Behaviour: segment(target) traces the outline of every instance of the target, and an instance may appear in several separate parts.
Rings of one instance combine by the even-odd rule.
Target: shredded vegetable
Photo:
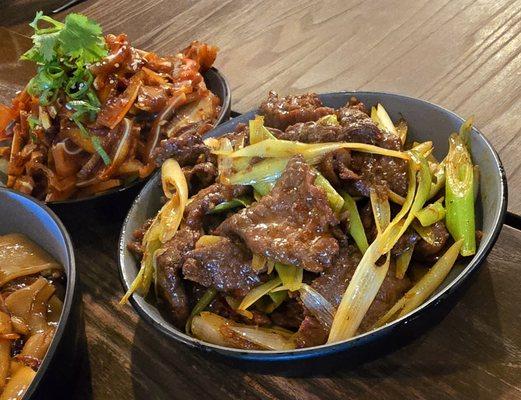
[[[420,222],[422,226],[426,227],[431,225],[445,218],[445,214],[446,212],[442,202],[437,201],[430,204],[425,207],[417,212],[415,213],[416,217]]]
[[[204,311],[217,295],[217,290],[214,288],[209,288],[193,308],[185,326],[185,332],[190,335],[191,331],[192,321],[194,317],[198,315],[203,311]]]
[[[369,246],[364,228],[357,207],[356,203],[352,197],[347,193],[343,193],[344,203],[344,208],[349,214],[349,227],[348,229],[349,233],[353,238],[358,247],[363,255]]]
[[[143,297],[147,295],[151,283],[155,274],[155,261],[156,253],[160,248],[163,243],[171,239],[175,234],[181,221],[188,198],[188,189],[186,179],[178,162],[173,159],[168,159],[162,166],[161,174],[164,194],[169,199],[165,205],[159,211],[143,238],[143,243],[144,253],[140,270],[130,287],[120,302],[120,304],[126,303],[134,291],[138,291]],[[176,190],[172,194],[172,189]]]
[[[317,291],[312,287],[306,284],[302,284],[301,288],[299,290],[301,300],[306,309],[322,323],[325,327],[330,328],[333,322],[334,315],[335,313],[335,309],[331,303],[327,300]]]
[[[455,263],[463,243],[461,239],[450,247],[445,253],[423,277],[382,317],[379,320],[375,326],[379,327],[391,321],[397,315],[398,318],[403,316],[409,313],[415,309],[425,301],[441,284],[445,279]]]
[[[298,291],[302,285],[303,273],[303,269],[295,266],[280,264],[282,263],[275,263],[275,268],[278,274],[283,286],[282,287],[290,291]]]
[[[228,155],[228,157],[234,158],[241,157],[286,158],[301,154],[308,163],[313,164],[318,163],[326,153],[339,149],[344,148],[356,151],[369,153],[405,159],[409,159],[409,156],[404,152],[391,150],[376,146],[362,143],[346,142],[324,143],[304,143],[292,141],[272,139],[267,139],[243,148]],[[220,154],[219,150],[213,152]]]
[[[252,289],[243,299],[238,308],[238,310],[246,310],[258,300],[272,291],[272,290],[281,285],[282,281],[279,277],[276,277],[263,284]]]

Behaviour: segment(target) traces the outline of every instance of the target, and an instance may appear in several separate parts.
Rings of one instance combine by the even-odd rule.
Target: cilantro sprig
[[[98,137],[89,133],[84,124],[90,121],[94,121],[100,109],[100,104],[92,85],[94,77],[90,71],[89,66],[105,57],[108,53],[101,27],[95,22],[80,14],[72,13],[67,16],[63,23],[43,14],[40,10],[29,25],[34,29],[33,42],[33,47],[21,56],[22,60],[31,61],[37,63],[37,73],[30,81],[27,87],[28,94],[38,97],[40,105],[47,105],[55,101],[62,92],[65,96],[66,107],[73,112],[70,118],[79,128],[82,133],[90,138],[96,150],[106,164],[110,164],[110,158],[102,147]]]

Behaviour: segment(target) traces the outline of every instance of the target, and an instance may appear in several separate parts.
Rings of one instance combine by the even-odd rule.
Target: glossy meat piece
[[[196,164],[201,158],[207,158],[210,154],[210,149],[202,141],[201,134],[205,132],[199,132],[200,129],[206,129],[206,124],[195,124],[178,136],[163,140],[160,142],[160,146],[154,150],[153,156],[157,165],[160,166],[166,159],[173,158],[177,160],[181,166],[192,165]]]
[[[245,186],[237,186],[226,185],[219,183],[214,183],[214,184],[200,191],[194,196],[192,197],[190,203],[185,207],[184,220],[186,225],[190,228],[196,230],[202,230],[204,225],[204,218],[207,213],[217,205],[223,202],[232,200],[232,199],[243,196],[249,192],[250,188]]]
[[[312,286],[316,290],[335,307],[339,306],[343,295],[362,257],[362,255],[356,247],[351,245],[341,249],[332,266],[326,270],[317,278],[313,281]],[[411,283],[407,277],[400,280],[395,277],[395,267],[392,261],[389,271],[375,299],[371,305],[360,326],[359,331],[363,332],[371,329],[379,318],[392,307],[399,298],[411,287]],[[307,333],[302,331],[308,329],[307,325],[303,323],[299,329],[299,335],[306,337],[311,336]],[[315,324],[312,324],[313,330],[317,329]]]
[[[259,109],[259,113],[265,117],[265,125],[271,127],[284,130],[289,126],[299,122],[315,121],[324,115],[334,114],[334,109],[328,107],[324,107],[321,101],[317,95],[312,93],[296,96],[288,96],[280,98],[276,92],[270,91],[266,100],[262,102]]]
[[[418,243],[415,249],[415,253],[420,256],[427,259],[434,256],[438,253],[443,250],[446,244],[449,237],[449,234],[443,221],[439,221],[431,226],[432,232],[434,239],[434,244],[431,244],[422,239]]]
[[[318,346],[326,343],[329,333],[327,329],[313,316],[307,315],[304,319],[296,335],[296,347],[299,348]]]
[[[289,299],[282,304],[270,314],[271,319],[274,324],[281,327],[292,330],[298,329],[302,322],[304,318],[304,310],[302,304],[298,301],[294,299]]]
[[[298,266],[313,272],[319,272],[330,265],[339,248],[338,242],[331,234],[331,227],[339,224],[331,209],[323,190],[313,185],[315,177],[310,168],[303,160],[302,156],[295,156],[290,161],[281,177],[269,195],[264,196],[260,201],[234,214],[225,220],[219,227],[217,231],[224,235],[235,235],[241,238],[253,253],[263,255],[269,259],[291,265]]]
[[[250,289],[260,283],[259,275],[251,269],[252,254],[244,245],[235,243],[229,239],[223,237],[220,241],[214,244],[194,249],[185,254],[183,266],[183,274],[184,278],[195,282],[207,288],[212,287],[220,291],[243,295],[247,294]]]
[[[179,328],[183,328],[190,313],[189,301],[187,296],[185,290],[181,275],[181,270],[183,263],[185,254],[189,251],[194,248],[196,242],[201,235],[198,231],[187,229],[180,229],[172,239],[164,244],[162,253],[157,257],[156,264],[157,281],[156,290],[157,296],[169,311],[175,326]]]
[[[212,184],[215,180],[218,174],[217,166],[213,162],[208,161],[206,162],[200,163],[193,166],[187,166],[182,168],[184,174],[190,189],[190,193],[196,193]]]

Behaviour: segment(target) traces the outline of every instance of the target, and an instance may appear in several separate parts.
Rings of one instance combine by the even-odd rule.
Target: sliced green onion
[[[404,252],[397,256],[396,261],[396,269],[395,276],[399,279],[403,279],[411,261],[414,250],[415,244],[413,244],[410,248],[404,251]]]
[[[250,120],[249,122],[250,140],[250,144],[254,144],[262,141],[266,139],[276,139],[274,135],[264,126],[264,117],[256,115],[254,120]]]
[[[460,127],[459,134],[463,142],[469,151],[471,151],[471,132],[472,132],[474,116],[470,116]]]
[[[232,175],[227,179],[227,183],[234,185],[254,185],[263,182],[272,182],[279,178],[286,166],[289,160],[287,159],[267,159],[253,165],[244,170],[238,172]]]
[[[257,193],[262,197],[268,194],[273,188],[275,186],[275,182],[271,182],[260,182],[253,185],[252,185],[254,189],[255,193]]]
[[[280,264],[282,263],[275,263],[275,269],[277,272],[282,283],[282,287],[290,291],[295,291],[299,290],[302,285],[303,273],[303,269],[295,266]]]
[[[429,226],[445,218],[446,211],[442,203],[437,201],[428,205],[422,209],[416,212],[415,216],[420,222],[423,227]]]
[[[391,119],[383,106],[379,102],[376,107],[372,107],[371,112],[371,117],[380,129],[384,130],[397,136],[399,136],[393,123]]]
[[[407,139],[408,126],[405,120],[401,119],[396,125],[395,127],[398,135],[402,143],[402,145],[404,145]]]
[[[279,291],[275,292],[271,292],[268,294],[271,300],[271,303],[265,308],[265,312],[269,314],[271,313],[277,308],[286,300],[288,296],[288,292],[286,291]]]
[[[459,240],[451,246],[426,274],[375,324],[377,328],[395,319],[396,314],[398,319],[414,310],[424,302],[441,284],[445,279],[455,263],[463,243],[463,241]]]
[[[348,231],[351,236],[354,240],[362,254],[364,254],[369,246],[367,238],[357,207],[356,203],[352,197],[347,193],[343,193],[344,205],[344,210],[347,210],[349,214],[349,227]]]
[[[452,134],[449,140],[449,151],[446,158],[446,224],[449,231],[455,241],[462,239],[461,255],[468,256],[475,254],[476,249],[475,228],[474,192],[473,185],[474,180],[473,175],[474,170],[469,153],[462,138],[456,134]]]
[[[337,117],[335,114],[331,114],[322,117],[317,120],[317,124],[329,126],[338,126],[340,125]]]
[[[208,306],[213,300],[217,294],[217,290],[214,288],[208,288],[204,294],[194,307],[186,323],[185,328],[185,332],[190,335],[191,331],[192,321],[194,317],[198,315],[208,307]]]
[[[404,159],[409,159],[407,153],[394,150],[391,150],[376,146],[363,143],[345,142],[323,143],[303,143],[295,141],[280,140],[274,139],[267,139],[257,143],[248,146],[227,155],[232,158],[241,157],[285,158],[301,154],[308,163],[313,164],[320,162],[324,155],[332,151],[342,148],[350,149],[356,151],[382,155]],[[218,150],[213,152],[219,154]]]
[[[278,286],[280,286],[282,281],[279,277],[276,277],[263,284],[252,289],[243,299],[241,303],[238,308],[238,310],[246,310],[253,304],[263,296],[269,293]]]
[[[251,200],[247,198],[243,197],[244,198],[236,198],[219,204],[207,213],[210,214],[215,214],[230,210],[239,207],[246,207],[250,205],[251,204]]]
[[[325,177],[316,170],[314,168],[314,172],[316,175],[316,179],[315,177],[314,185],[321,188],[325,191],[328,201],[331,207],[336,214],[340,213],[342,209],[344,204],[344,200],[340,194],[339,194]]]

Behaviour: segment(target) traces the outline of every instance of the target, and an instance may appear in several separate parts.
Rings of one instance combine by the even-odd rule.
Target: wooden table
[[[117,0],[111,1],[87,1],[73,8],[99,21],[107,32],[127,32],[135,46],[168,54],[196,38],[217,44],[221,50],[216,66],[226,74],[233,90],[233,108],[241,113],[255,106],[270,88],[283,93],[353,89],[399,92],[438,103],[464,116],[474,114],[476,124],[497,148],[504,162],[510,185],[510,223],[521,221],[521,161],[517,148],[521,143],[521,86],[521,2],[516,0],[490,1],[342,1],[334,2],[220,1]],[[442,323],[413,343],[383,358],[348,372],[339,365],[336,374],[303,379],[253,374],[210,361],[180,345],[169,342],[136,315],[131,307],[117,307],[122,291],[116,265],[116,243],[122,218],[99,211],[75,214],[65,221],[73,237],[82,284],[86,319],[87,352],[75,398],[116,399],[172,398],[305,399],[355,398],[360,399],[521,399],[521,333],[519,329],[521,294],[518,283],[521,272],[521,232],[505,225],[495,248],[462,300]],[[26,25],[36,10],[60,3],[24,0],[3,3],[0,24],[25,35],[30,32]],[[4,57],[0,67],[0,100],[11,96],[14,82]]]

